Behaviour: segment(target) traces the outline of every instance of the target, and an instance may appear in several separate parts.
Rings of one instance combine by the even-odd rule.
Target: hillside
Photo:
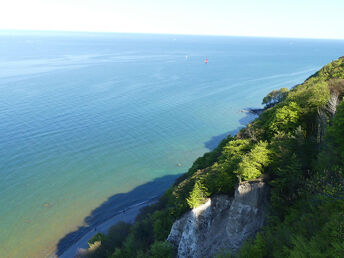
[[[253,122],[243,129],[235,136],[229,136],[221,142],[216,149],[197,159],[187,173],[180,177],[171,188],[167,190],[157,203],[142,210],[133,225],[122,223],[115,225],[106,236],[98,235],[89,241],[96,244],[87,257],[175,257],[176,251],[172,244],[166,240],[170,233],[173,223],[189,210],[200,206],[207,202],[208,198],[221,194],[229,197],[233,196],[238,183],[259,179],[269,185],[270,191],[268,199],[265,225],[255,237],[245,242],[235,254],[229,249],[220,251],[219,257],[284,257],[341,257],[344,253],[344,104],[342,101],[344,94],[344,58],[339,58],[324,67],[304,82],[289,90],[285,88],[271,92],[262,102],[267,105],[265,111]]]

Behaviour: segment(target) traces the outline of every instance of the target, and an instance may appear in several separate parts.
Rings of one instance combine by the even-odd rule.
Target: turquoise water
[[[130,192],[124,198],[116,200],[118,208],[144,201],[160,193],[174,180],[174,176],[186,172],[195,158],[207,151],[226,133],[237,130],[250,120],[241,110],[247,107],[259,107],[262,99],[270,90],[282,87],[291,87],[301,82],[325,64],[344,54],[344,41],[221,37],[163,35],[147,35],[67,33],[1,32],[0,37],[0,244],[0,257],[44,257],[53,252],[61,239],[85,224],[84,219],[112,196]],[[147,190],[137,193],[132,189],[162,177],[162,182]],[[210,61],[204,65],[205,56]]]

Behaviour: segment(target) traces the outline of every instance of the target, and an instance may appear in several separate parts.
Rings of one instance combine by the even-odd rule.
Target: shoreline
[[[51,257],[50,255],[49,258],[62,258],[79,257],[78,255],[84,253],[88,248],[88,241],[96,234],[100,232],[106,234],[111,226],[115,225],[117,222],[121,221],[129,223],[134,223],[136,217],[139,213],[140,209],[144,207],[149,206],[157,202],[162,193],[160,195],[156,195],[145,201],[135,204],[129,206],[121,210],[114,214],[111,218],[107,219],[100,223],[80,237],[77,241],[71,244],[62,254],[58,255],[54,253]],[[252,115],[257,116],[265,109],[251,108],[244,108],[241,112]],[[179,175],[174,181],[179,177]]]
[[[110,228],[118,222],[123,221],[129,223],[133,223],[140,210],[144,207],[151,205],[157,202],[158,197],[154,197],[146,201],[136,204],[130,206],[120,211],[111,218],[104,221],[86,233],[74,243],[69,246],[61,255],[52,254],[49,258],[65,258],[76,257],[80,254],[88,249],[88,241],[96,234],[100,232],[106,234]]]
[[[106,219],[97,225],[93,225],[90,229],[77,240],[64,250],[63,253],[58,255],[55,252],[51,255],[47,257],[51,258],[63,258],[78,257],[88,249],[88,241],[96,234],[101,232],[102,233],[107,234],[110,227],[121,221],[129,223],[134,223],[136,217],[139,213],[140,209],[144,207],[149,206],[157,202],[162,193],[152,197],[145,201],[133,204],[125,208],[120,210],[108,219]],[[254,116],[258,116],[265,109],[251,108],[246,108],[240,111]],[[180,174],[174,181],[180,176]]]
[[[241,112],[246,113],[253,114],[257,116],[258,116],[266,110],[266,108],[252,108],[248,107],[250,108],[245,108],[241,110]]]

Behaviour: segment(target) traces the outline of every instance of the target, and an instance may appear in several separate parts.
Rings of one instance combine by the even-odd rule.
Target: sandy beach
[[[140,209],[144,207],[152,204],[156,202],[156,200],[151,200],[146,202],[135,205],[130,207],[124,211],[99,225],[95,228],[88,232],[81,238],[66,250],[62,255],[58,256],[51,256],[53,257],[70,258],[74,257],[81,252],[85,251],[88,247],[88,240],[93,237],[96,233],[101,232],[105,234],[108,232],[109,228],[115,224],[120,221],[128,222],[129,223],[133,223]]]

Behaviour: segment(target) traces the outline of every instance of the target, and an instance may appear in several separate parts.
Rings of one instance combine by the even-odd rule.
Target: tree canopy
[[[262,104],[267,105],[265,106],[270,107],[282,101],[287,97],[289,90],[288,88],[282,88],[278,90],[275,90],[271,91],[268,95],[263,98]]]

